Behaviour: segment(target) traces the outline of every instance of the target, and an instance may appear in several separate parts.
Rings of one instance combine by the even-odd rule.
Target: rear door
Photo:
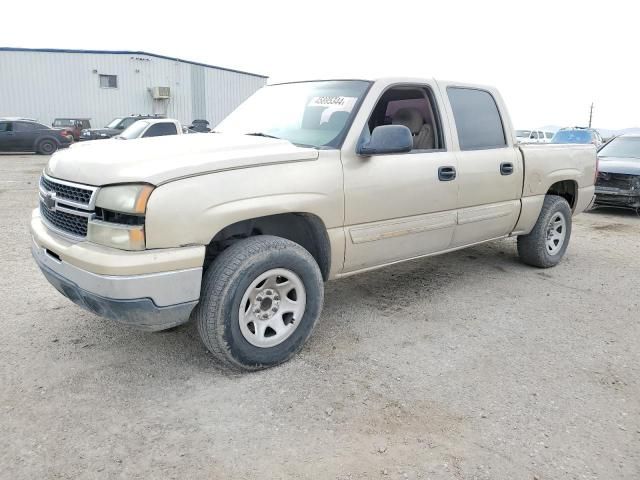
[[[15,135],[12,129],[13,122],[7,121],[0,121],[0,151],[15,151]]]
[[[507,235],[513,230],[520,212],[520,200],[523,182],[523,163],[521,154],[514,144],[514,139],[506,133],[511,131],[511,126],[505,123],[507,119],[502,101],[497,92],[473,87],[453,84],[445,84],[443,94],[447,98],[458,168],[458,221],[451,247],[467,245]]]
[[[15,150],[22,151],[33,151],[35,147],[36,141],[41,132],[48,129],[42,125],[32,122],[16,121],[13,125],[15,146]]]

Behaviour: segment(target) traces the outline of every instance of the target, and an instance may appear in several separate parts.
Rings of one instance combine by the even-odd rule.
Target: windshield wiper
[[[243,135],[252,136],[257,136],[267,138],[277,139],[284,140],[283,138],[275,136],[261,132],[253,132],[251,133],[246,133]],[[318,147],[314,145],[295,142],[290,142],[292,141],[286,140],[288,141],[293,144],[300,147],[304,147],[313,148],[317,149]]]
[[[279,137],[275,136],[261,132],[253,132],[251,133],[245,133],[245,135],[252,136],[257,136],[267,138],[278,139],[282,139]]]

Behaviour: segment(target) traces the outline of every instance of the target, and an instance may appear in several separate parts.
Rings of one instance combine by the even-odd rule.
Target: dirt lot
[[[640,219],[634,213],[605,210],[577,216],[567,258],[558,268],[541,271],[518,263],[514,240],[506,240],[434,258],[417,261],[327,284],[326,306],[316,332],[302,353],[284,366],[253,374],[229,375],[216,368],[190,324],[168,332],[151,334],[133,331],[80,310],[48,285],[30,258],[28,220],[36,201],[37,180],[46,157],[0,155],[1,314],[0,359],[0,479],[66,478],[357,479],[383,478],[482,479],[640,479]]]

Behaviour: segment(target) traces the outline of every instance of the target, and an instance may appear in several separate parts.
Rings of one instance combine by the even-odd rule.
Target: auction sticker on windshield
[[[329,107],[342,107],[339,109],[346,111],[350,111],[353,107],[355,105],[356,97],[330,96],[316,96],[311,99],[308,106]]]
[[[327,123],[335,112],[345,112],[350,113],[353,109],[358,98],[356,97],[332,96],[315,96],[317,97],[312,97],[308,105],[310,107],[322,107],[326,109],[321,112],[320,124]]]

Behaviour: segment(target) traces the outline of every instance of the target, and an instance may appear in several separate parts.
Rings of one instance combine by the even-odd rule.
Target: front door
[[[455,229],[458,182],[455,176],[457,161],[455,153],[449,150],[450,139],[444,135],[437,90],[430,85],[411,85],[396,85],[383,91],[371,91],[352,128],[362,131],[365,138],[378,126],[388,124],[400,124],[408,127],[414,136],[414,149],[407,153],[363,157],[356,154],[352,144],[343,148],[342,155],[344,173],[346,249],[344,271],[349,272],[368,268],[444,250],[449,246]],[[368,119],[365,112],[372,111]]]

